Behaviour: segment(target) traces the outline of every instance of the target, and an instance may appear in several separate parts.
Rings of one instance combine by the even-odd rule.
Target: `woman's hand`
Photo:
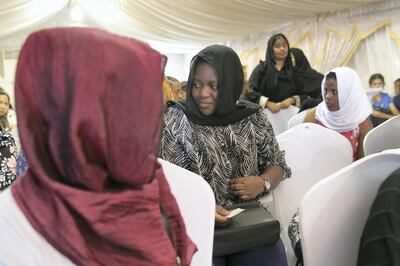
[[[296,100],[292,97],[290,97],[286,99],[280,103],[280,107],[283,109],[287,109],[290,105],[294,105],[296,102]]]
[[[281,108],[280,105],[270,101],[267,101],[267,102],[265,106],[267,108],[273,113],[279,112]]]
[[[256,198],[256,197],[264,191],[264,179],[260,176],[247,176],[245,177],[239,178],[231,181],[230,183],[230,187],[232,192],[235,196],[237,196],[242,200],[248,200]]]
[[[230,213],[230,212],[222,207],[217,205],[216,207],[215,218],[215,222],[216,224],[220,224],[225,222],[231,218],[227,217]]]

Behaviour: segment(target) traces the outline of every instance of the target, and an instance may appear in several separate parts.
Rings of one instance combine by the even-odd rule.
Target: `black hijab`
[[[259,110],[261,106],[248,102],[244,101],[237,103],[243,89],[243,79],[244,79],[242,66],[239,58],[235,51],[228,47],[220,45],[212,45],[199,52],[192,60],[187,86],[187,94],[186,101],[181,100],[168,104],[182,109],[189,120],[196,124],[210,126],[223,126],[235,123],[251,115]],[[215,113],[208,116],[202,115],[192,95],[192,88],[194,80],[194,73],[199,62],[206,62],[212,66],[216,72],[218,79],[218,90],[217,107]]]
[[[291,96],[298,94],[293,75],[293,67],[290,52],[291,50],[287,38],[282,34],[276,34],[269,39],[265,57],[265,61],[260,63],[255,69],[252,74],[249,81],[251,87],[256,91],[267,97],[274,102],[280,102]],[[275,42],[282,38],[286,41],[288,48],[288,54],[285,60],[285,64],[281,71],[276,70],[275,65],[276,63],[274,58],[273,49]]]
[[[308,60],[301,49],[297,48],[291,48],[290,51],[293,57],[295,62],[294,71],[294,75],[296,78],[296,86],[305,94],[314,98],[318,98],[322,97],[321,94],[321,88],[320,90],[321,85],[324,75],[311,68],[311,66]]]

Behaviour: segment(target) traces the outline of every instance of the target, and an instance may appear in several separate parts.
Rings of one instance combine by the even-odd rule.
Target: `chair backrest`
[[[294,254],[290,245],[290,241],[288,237],[287,229],[290,221],[300,205],[301,200],[306,193],[315,183],[347,165],[352,162],[352,150],[350,142],[344,137],[338,133],[314,123],[303,123],[289,129],[276,137],[281,150],[285,150],[286,163],[292,169],[292,177],[283,181],[273,192],[273,211],[274,215],[280,222],[282,229],[281,237],[286,248],[286,252],[289,264],[295,262]]]
[[[186,226],[187,233],[196,245],[198,250],[195,254],[190,265],[195,266],[212,265],[212,257],[214,230],[215,212],[215,202],[214,195],[209,185],[201,176],[159,158],[158,160],[162,166],[164,173],[169,183],[172,192],[176,199],[184,221]]]
[[[288,122],[288,128],[291,128],[295,126],[304,122],[304,119],[306,115],[309,110],[308,109],[306,110],[301,111],[303,112],[298,113],[290,118]]]
[[[288,122],[291,117],[298,113],[299,109],[297,107],[290,105],[287,109],[283,109],[276,113],[272,113],[269,109],[265,108],[264,111],[267,114],[268,118],[272,125],[275,135],[278,135],[288,129]]]
[[[371,155],[369,154],[380,152],[389,149],[393,149],[400,148],[400,116],[395,116],[369,131],[365,137],[363,142],[365,155]]]
[[[274,212],[275,217],[280,221],[281,225],[285,228],[300,205],[301,200],[306,193],[315,183],[342,168],[352,163],[352,148],[350,142],[343,136],[336,132],[314,123],[303,123],[288,130],[277,137],[280,149],[285,151],[286,164],[292,169],[292,177],[283,181],[273,192]]]
[[[318,183],[305,195],[299,211],[300,227],[304,265],[311,266],[352,266],[357,265],[357,260],[361,235],[373,201],[381,184],[389,175],[400,166],[400,152],[390,151],[368,156],[344,168]]]

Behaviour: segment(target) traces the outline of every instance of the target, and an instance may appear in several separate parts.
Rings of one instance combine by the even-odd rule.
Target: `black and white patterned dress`
[[[200,175],[209,183],[215,195],[216,203],[221,206],[226,207],[242,201],[231,193],[229,187],[229,181],[238,178],[251,175],[259,175],[268,165],[280,165],[283,169],[285,178],[290,177],[291,171],[285,162],[284,152],[279,150],[278,144],[274,136],[272,127],[266,116],[261,110],[233,124],[225,126],[204,126],[196,124],[188,120],[183,111],[177,108],[168,108],[164,116],[164,126],[162,134],[160,156],[164,159]]]
[[[0,191],[4,189],[10,185],[16,178],[16,166],[17,148],[13,137],[9,132],[0,131]]]

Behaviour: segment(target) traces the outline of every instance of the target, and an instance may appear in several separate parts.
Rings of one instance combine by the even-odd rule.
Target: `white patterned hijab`
[[[322,123],[326,127],[339,132],[344,132],[352,130],[358,127],[358,125],[366,119],[373,112],[360,79],[356,71],[348,67],[340,67],[332,69],[327,73],[332,72],[336,74],[338,90],[339,110],[337,111],[329,111],[325,102],[325,90],[326,74],[322,82],[321,87],[322,94],[324,101],[317,106],[316,115],[316,119]]]

